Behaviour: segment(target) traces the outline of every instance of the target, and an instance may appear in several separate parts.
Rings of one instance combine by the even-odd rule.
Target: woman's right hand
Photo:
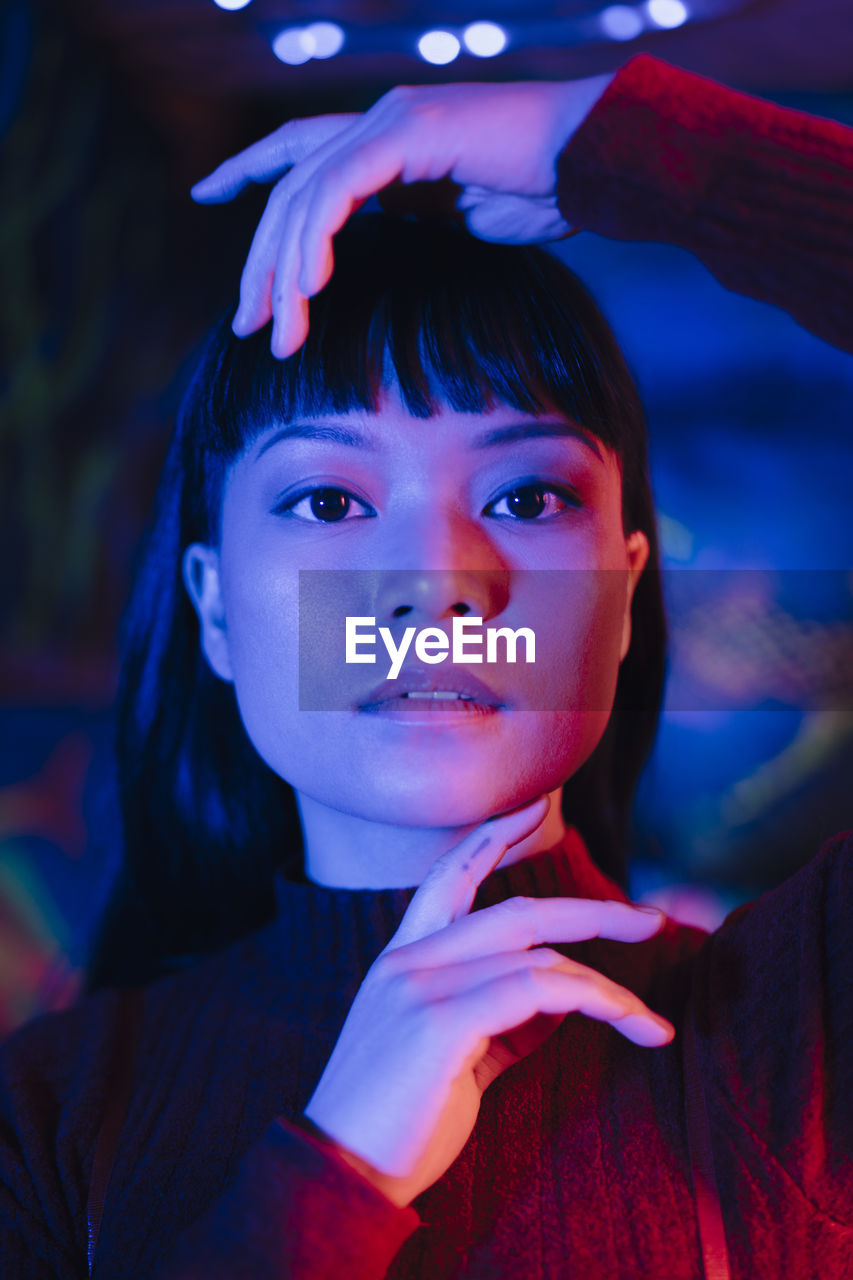
[[[239,308],[233,323],[234,333],[244,337],[274,320],[271,349],[276,357],[289,356],[301,346],[308,333],[308,299],[324,287],[333,272],[333,236],[368,198],[381,192],[399,208],[407,208],[406,188],[450,180],[458,189],[453,198],[471,234],[486,240],[518,245],[559,239],[571,231],[558,210],[556,187],[558,155],[612,80],[606,74],[575,81],[399,86],[385,94],[364,115],[332,115],[292,120],[228,160],[192,188],[193,199],[207,204],[231,199],[250,182],[276,181],[253,240],[241,279]],[[434,206],[420,196],[413,208]]]
[[[531,804],[483,823],[437,861],[418,888],[395,935],[368,971],[304,1115],[336,1144],[339,1153],[398,1205],[407,1205],[444,1173],[461,1151],[474,1126],[484,1090],[503,1071],[542,1043],[571,1011],[608,1022],[636,1044],[659,1047],[674,1038],[673,1026],[650,1011],[632,992],[541,943],[566,943],[601,937],[629,942],[646,940],[661,929],[664,915],[617,901],[516,897],[470,914],[478,887],[509,848],[536,830],[547,814],[550,799],[543,795]]]

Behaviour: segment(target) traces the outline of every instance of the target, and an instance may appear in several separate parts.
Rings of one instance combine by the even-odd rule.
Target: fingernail
[[[285,339],[285,331],[280,327],[274,325],[271,337],[271,352],[276,359],[285,359],[289,353],[286,348]]]
[[[193,199],[205,199],[216,194],[217,190],[216,184],[211,182],[209,178],[205,178],[194,184],[190,189],[190,194]]]
[[[633,904],[635,910],[646,914],[660,916],[664,915],[663,911],[653,906],[650,906]]]

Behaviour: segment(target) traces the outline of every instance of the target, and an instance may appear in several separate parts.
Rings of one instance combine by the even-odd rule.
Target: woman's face
[[[272,425],[234,462],[226,478],[219,548],[194,545],[185,554],[185,579],[201,619],[203,648],[215,673],[233,683],[245,727],[260,756],[305,799],[370,822],[427,828],[464,826],[559,787],[589,756],[607,725],[621,659],[628,650],[631,596],[649,552],[644,534],[623,532],[620,464],[615,454],[557,413],[531,416],[504,405],[485,413],[461,413],[446,407],[428,419],[413,418],[392,386],[384,394],[379,410],[305,419],[284,429]],[[451,637],[453,616],[483,618],[483,626],[533,629],[536,661],[527,664],[523,641],[513,666],[499,644],[497,664],[454,665],[452,655],[433,665],[418,659],[412,639],[399,678],[417,668],[427,679],[469,672],[489,686],[499,707],[395,698],[377,707],[371,693],[388,675],[390,660],[378,628],[386,627],[397,646],[407,628],[433,627]],[[373,617],[376,645],[358,650],[376,655],[376,664],[344,664],[344,616]],[[299,570],[330,570],[327,595],[302,600],[303,645],[300,653]],[[300,709],[299,661],[316,697],[329,693],[326,709]],[[314,589],[322,575],[303,578]],[[312,499],[309,489],[332,491]]]

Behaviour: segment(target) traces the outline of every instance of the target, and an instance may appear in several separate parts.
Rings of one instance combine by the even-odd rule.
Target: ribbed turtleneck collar
[[[368,969],[396,931],[417,888],[354,889],[324,886],[308,881],[287,880],[279,873],[274,879],[278,916],[267,935],[278,959],[292,972],[303,972],[307,963],[322,969],[324,978],[342,993],[351,987],[354,995]],[[626,900],[623,891],[594,865],[579,833],[571,827],[557,846],[490,873],[479,888],[471,910],[489,906],[513,896],[615,898]]]

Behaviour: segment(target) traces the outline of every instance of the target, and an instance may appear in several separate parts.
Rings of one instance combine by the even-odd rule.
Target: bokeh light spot
[[[600,27],[607,37],[614,40],[627,41],[636,38],[643,30],[645,25],[642,17],[636,8],[628,5],[612,5],[602,11],[599,16]]]
[[[433,30],[424,34],[418,42],[418,51],[423,59],[435,65],[445,65],[453,61],[459,54],[461,47],[459,40],[450,32],[439,30]]]
[[[505,31],[495,23],[483,21],[470,24],[463,33],[463,41],[468,51],[476,56],[483,57],[492,57],[502,52],[507,44],[507,36]]]
[[[313,50],[313,40],[308,38],[308,34],[305,30],[297,28],[285,28],[274,37],[271,48],[274,54],[280,61],[288,65],[300,65],[306,62],[311,58]]]
[[[305,34],[313,39],[314,44],[313,57],[320,59],[330,58],[340,52],[345,42],[345,35],[343,30],[338,24],[331,22],[317,22],[309,25],[305,30]]]
[[[680,0],[648,0],[646,8],[650,18],[658,27],[669,29],[675,28],[686,22],[689,17],[689,12],[686,5]]]

